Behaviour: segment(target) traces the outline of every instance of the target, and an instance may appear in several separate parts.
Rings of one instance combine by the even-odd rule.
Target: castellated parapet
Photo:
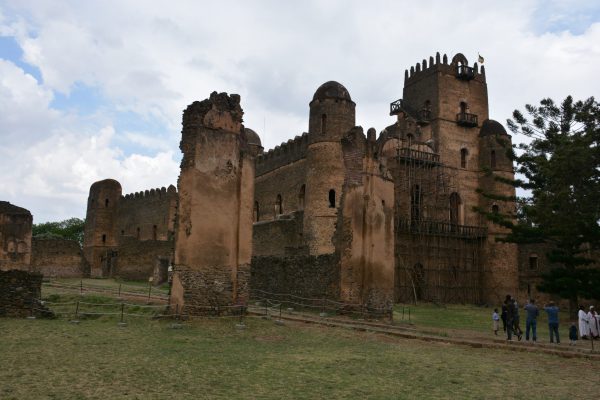
[[[207,307],[226,306],[246,302],[249,295],[248,283],[252,249],[252,207],[254,195],[254,158],[255,150],[250,148],[245,137],[239,95],[213,92],[208,99],[190,104],[183,113],[181,149],[183,154],[178,182],[179,202],[175,235],[175,255],[171,302],[181,309],[185,308],[188,314],[201,314],[207,311]]]

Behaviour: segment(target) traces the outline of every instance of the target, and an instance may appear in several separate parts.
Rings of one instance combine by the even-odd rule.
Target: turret
[[[336,82],[331,81],[323,84],[316,91],[310,104],[309,129],[309,144],[307,152],[307,162],[306,185],[304,212],[304,238],[310,253],[315,255],[333,253],[335,249],[332,241],[335,231],[335,225],[344,178],[344,163],[341,140],[349,130],[355,126],[355,104],[352,100],[348,91],[344,86]]]

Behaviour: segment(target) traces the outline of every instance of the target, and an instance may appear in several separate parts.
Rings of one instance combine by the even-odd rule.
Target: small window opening
[[[467,158],[468,152],[466,148],[464,148],[460,150],[460,154],[461,160],[460,162],[461,168],[466,168],[467,164]]]
[[[538,256],[535,254],[529,256],[529,269],[532,270],[536,270],[538,267]]]
[[[324,134],[326,133],[327,117],[327,115],[326,114],[322,114],[321,119],[321,133]]]
[[[329,200],[329,208],[335,208],[336,206],[336,195],[335,190],[331,189],[329,192],[328,198]]]
[[[258,201],[255,201],[254,206],[253,215],[254,219],[253,217],[254,222],[258,222],[259,220],[259,205]]]
[[[412,134],[407,134],[406,137],[408,142],[408,146],[412,146],[411,145],[413,141],[413,137],[414,138]]]
[[[490,162],[491,168],[496,168],[496,154],[495,150],[492,150],[490,154]]]
[[[466,102],[462,101],[461,103],[460,101],[460,112],[462,113],[466,113],[468,109],[468,106]]]
[[[123,230],[121,230],[121,235],[122,237],[125,233],[125,231]]]
[[[106,242],[106,234],[103,234],[102,237],[102,243],[105,244]]]
[[[492,207],[492,213],[495,214],[499,214],[499,206],[494,204]]]
[[[282,196],[279,194],[277,195],[276,204],[276,214],[283,214]]]
[[[109,203],[109,199],[107,199],[109,198],[105,199],[105,207],[108,207]]]
[[[137,231],[136,236],[139,241],[140,238],[140,234],[141,232],[140,227],[137,227]]]
[[[299,210],[303,210],[304,209],[305,201],[305,191],[306,189],[304,184],[303,184],[300,189],[300,191],[298,197],[298,208]]]
[[[153,225],[153,240],[157,240],[157,225]]]

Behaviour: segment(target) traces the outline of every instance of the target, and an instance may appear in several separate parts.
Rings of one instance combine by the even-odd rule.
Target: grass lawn
[[[441,306],[429,303],[421,303],[417,305],[398,304],[394,308],[394,321],[402,322],[402,308],[404,308],[404,322],[408,320],[408,311],[410,307],[410,321],[418,328],[449,336],[454,335],[465,337],[473,336],[482,337],[493,337],[492,324],[492,316],[493,308],[489,308],[470,305],[462,305],[450,304]],[[549,336],[546,312],[541,308],[537,323],[537,329],[538,341],[549,342]],[[569,321],[568,310],[561,310],[559,330],[562,342],[568,343],[568,330],[570,325]],[[522,308],[525,304],[520,304],[520,328],[525,332],[525,312]],[[502,322],[500,322],[499,336],[506,337],[502,329]]]
[[[247,319],[247,330],[235,330],[235,320],[225,318],[196,320],[177,330],[169,328],[170,322],[128,317],[128,327],[118,328],[116,317],[83,320],[79,325],[70,324],[64,319],[48,320],[0,319],[0,399],[117,399],[121,398],[156,399],[399,399],[408,398],[495,399],[518,398],[539,399],[562,398],[589,398],[588,393],[573,388],[588,386],[598,375],[591,361],[538,354],[531,354],[439,344],[393,338],[377,334],[291,323],[281,326],[257,318]]]

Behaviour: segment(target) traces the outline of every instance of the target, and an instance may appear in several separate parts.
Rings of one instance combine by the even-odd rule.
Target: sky
[[[472,64],[480,53],[485,59],[491,117],[504,124],[514,109],[550,96],[558,101],[571,94],[578,100],[600,95],[600,1],[459,1],[433,1],[331,0],[292,2],[262,0],[232,1],[92,1],[0,0],[0,198],[31,210],[35,223],[85,216],[86,201],[91,183],[108,177],[120,181],[124,194],[177,183],[180,158],[181,113],[190,102],[207,98],[212,91],[241,94],[245,125],[258,133],[266,150],[308,130],[308,104],[319,85],[332,79],[346,86],[357,105],[357,124],[366,129],[373,127],[379,132],[394,121],[388,114],[390,102],[401,97],[405,69],[439,52],[450,57],[461,51]]]

